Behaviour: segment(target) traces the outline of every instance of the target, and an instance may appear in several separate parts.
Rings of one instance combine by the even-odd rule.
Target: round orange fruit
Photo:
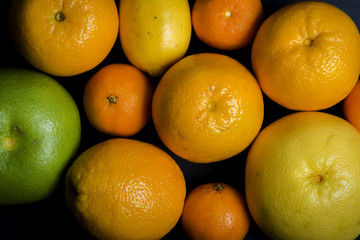
[[[360,106],[360,85],[359,80],[351,92],[345,99],[343,103],[343,113],[345,118],[359,130],[360,130],[360,110],[359,112]]]
[[[20,0],[13,0],[11,4],[9,15],[10,30],[14,44],[22,56],[32,65],[42,71],[49,74],[59,76],[70,76],[79,74],[90,70],[103,61],[112,48],[118,35],[118,26],[119,24],[117,6],[113,0],[91,0],[85,1],[69,0],[65,1],[59,0],[50,1]]]
[[[186,198],[183,213],[181,219],[182,226],[186,234],[193,240],[237,240],[244,239],[250,227],[250,215],[248,211],[245,199],[238,190],[231,186],[223,183],[208,183],[199,186],[192,190]]]
[[[86,84],[83,99],[84,109],[88,119],[92,126],[99,131],[111,135],[124,137],[134,135],[144,128],[151,118],[151,110],[152,96],[154,91],[154,87],[151,81],[143,72],[131,65],[127,64],[111,64],[105,66],[95,73]]]
[[[203,163],[215,162],[229,158],[239,153],[249,146],[261,128],[264,114],[264,105],[261,90],[255,78],[243,65],[234,59],[221,54],[209,53],[199,53],[185,57],[170,68],[161,79],[154,93],[152,107],[153,121],[158,134],[165,145],[173,152],[179,156],[192,162]]]
[[[254,40],[251,56],[252,64],[255,75],[264,93],[275,102],[289,109],[304,111],[311,111],[325,109],[337,104],[347,96],[355,85],[359,76],[360,68],[360,36],[356,25],[346,13],[331,4],[315,1],[300,1],[283,7],[267,18],[261,26]]]
[[[180,218],[183,208],[186,192],[185,180],[182,171],[176,163],[167,153],[155,146],[141,141],[121,138],[107,140],[89,148],[77,158],[67,172],[65,190],[65,198],[70,211],[82,226],[94,236],[99,239],[122,239],[133,240],[144,239],[155,240],[160,239],[174,227]]]
[[[192,9],[192,22],[195,33],[200,40],[212,47],[224,50],[233,50],[248,46],[252,43],[256,33],[263,20],[263,10],[261,0],[196,0]]]

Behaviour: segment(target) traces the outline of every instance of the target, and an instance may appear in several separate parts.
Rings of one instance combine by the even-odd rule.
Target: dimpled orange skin
[[[186,194],[185,180],[182,171],[176,163],[167,153],[153,145],[136,140],[117,138],[102,142],[88,149],[80,155],[69,169],[66,176],[66,186],[65,197],[70,210],[82,226],[98,239],[143,239],[153,240],[160,239],[175,226],[181,215]]]
[[[255,38],[252,49],[251,58],[255,75],[263,91],[268,97],[284,107],[295,110],[308,111],[326,109],[338,103],[346,97],[355,85],[359,76],[360,68],[360,39],[359,32],[355,24],[347,14],[334,6],[327,3],[311,1],[305,1],[287,5],[266,19],[260,28]]]
[[[244,150],[256,136],[261,127],[264,114],[264,105],[261,90],[255,78],[245,67],[236,60],[222,54],[206,53],[200,53],[185,57],[170,68],[164,75],[156,88],[153,96],[152,111],[153,121],[158,134],[166,146],[177,155],[191,162],[206,163],[224,160],[233,156]]]
[[[99,64],[108,54],[112,48],[118,35],[118,13],[116,5],[113,0],[86,0],[84,1],[72,0],[37,1],[33,0],[13,0],[11,6],[9,16],[10,30],[15,46],[23,57],[35,67],[44,72],[52,75],[61,76],[73,76],[90,70]]]
[[[192,22],[194,30],[199,39],[210,46],[224,50],[233,50],[249,46],[252,42],[258,29],[263,21],[263,10],[261,0],[196,0],[192,9]]]
[[[244,198],[238,190],[228,184],[220,183],[209,183],[198,186],[190,192],[186,199],[181,221],[185,233],[193,240],[237,240],[244,239],[250,227],[250,215]]]
[[[151,118],[151,103],[154,87],[150,80],[143,72],[131,65],[127,64],[110,64],[103,67],[90,78],[85,87],[83,99],[84,109],[88,119],[92,126],[99,131],[111,135],[125,137],[134,135],[144,128]]]

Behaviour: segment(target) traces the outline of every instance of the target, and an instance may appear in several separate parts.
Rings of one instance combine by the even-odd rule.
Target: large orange
[[[176,163],[167,153],[153,145],[144,142],[122,138],[117,138],[102,142],[88,149],[80,155],[69,169],[66,176],[66,188],[65,197],[70,211],[83,227],[98,239],[156,240],[160,239],[172,229],[178,221],[182,213],[186,192],[185,181],[182,171]]]
[[[232,50],[248,46],[251,44],[259,27],[263,19],[263,10],[261,0],[196,0],[192,9],[192,22],[194,30],[199,39],[210,46],[220,49],[227,50]]]
[[[267,96],[284,107],[295,110],[318,110],[328,108],[338,103],[346,97],[355,85],[360,73],[360,38],[358,29],[350,17],[340,9],[327,3],[312,1],[303,1],[287,5],[280,9],[264,21],[255,38],[253,45],[251,58],[254,71],[262,89]]]
[[[135,134],[141,130],[149,121],[151,116],[151,103],[154,87],[152,83],[143,72],[131,65],[127,64],[111,64],[105,66],[95,73],[86,84],[83,99],[84,109],[89,121],[95,129],[104,133],[116,136],[130,136]]]
[[[359,130],[360,130],[360,82],[358,81],[354,88],[351,92],[345,99],[343,103],[343,113],[345,118]]]
[[[230,185],[222,183],[208,183],[199,186],[190,192],[186,199],[181,220],[184,231],[192,240],[240,240],[245,238],[250,226],[250,215],[248,211],[245,199],[238,190]]]
[[[261,128],[264,112],[264,105],[261,90],[255,78],[243,65],[234,59],[221,54],[207,53],[200,53],[185,57],[170,68],[163,76],[154,92],[152,108],[153,123],[161,139],[168,148],[176,154],[183,158],[193,162],[206,163],[227,159],[243,151],[254,139]]]
[[[15,46],[21,54],[27,61],[40,70],[49,74],[61,76],[69,76],[79,74],[89,70],[96,66],[108,55],[114,44],[118,34],[118,13],[116,5],[113,0],[89,0],[85,1],[71,0],[38,1],[34,0],[12,0],[9,16],[10,30]]]

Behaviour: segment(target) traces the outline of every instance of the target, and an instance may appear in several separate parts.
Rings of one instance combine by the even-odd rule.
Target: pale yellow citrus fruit
[[[200,53],[187,56],[171,67],[160,80],[153,97],[152,112],[153,120],[156,130],[164,144],[177,155],[192,162],[207,163],[227,159],[239,153],[249,146],[261,128],[264,114],[264,105],[261,90],[255,78],[243,65],[234,59],[221,54],[209,53]]]
[[[166,152],[155,146],[141,141],[122,138],[117,138],[104,141],[88,149],[77,158],[66,174],[65,197],[70,211],[83,227],[98,239],[155,240],[160,239],[170,231],[177,223],[182,213],[186,192],[185,180],[182,172],[178,165]]]
[[[13,0],[11,4],[9,16],[10,30],[15,46],[23,57],[35,67],[46,73],[59,76],[70,76],[79,74],[92,69],[105,59],[112,48],[118,35],[118,13],[116,3],[112,0],[89,0],[85,1],[71,0],[38,1],[34,0]]]
[[[122,47],[126,56],[133,65],[155,77],[159,77],[173,64],[184,56],[189,46],[191,35],[191,14],[188,0],[155,0],[151,1],[135,0],[120,0],[119,8],[120,24],[120,38]]]
[[[332,239],[336,240],[355,239],[360,233],[360,147],[360,132],[344,119],[327,113],[319,112],[298,112],[286,116],[274,122],[261,131],[251,147],[247,159],[245,171],[245,189],[248,206],[251,214],[255,221],[263,232],[272,239],[287,239],[327,240]]]
[[[251,56],[254,72],[264,93],[271,99],[284,107],[295,110],[318,110],[328,108],[338,103],[346,97],[355,85],[359,76],[360,68],[360,36],[356,25],[348,15],[337,7],[324,2],[308,1],[302,1],[285,6],[266,19],[258,31],[254,41]]]

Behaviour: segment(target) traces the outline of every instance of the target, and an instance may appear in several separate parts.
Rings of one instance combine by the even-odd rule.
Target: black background
[[[44,200],[35,203],[12,206],[0,206],[0,239],[8,240],[13,239],[93,239],[87,232],[79,227],[66,208],[63,196],[64,187],[62,182],[53,195]],[[185,176],[188,192],[200,184],[211,182],[223,182],[234,186],[244,194],[244,168],[248,149],[234,157],[220,162],[207,164],[197,164],[186,161],[171,153],[161,142],[151,120],[148,125],[140,132],[131,138],[155,144],[170,154],[180,166]],[[89,78],[102,67],[111,63],[129,63],[124,55],[118,38],[112,50],[105,60],[95,68],[88,72],[72,77],[53,77],[63,85],[73,97],[78,106],[82,120],[82,139],[79,154],[97,143],[114,137],[97,132],[90,126],[83,111],[82,96],[84,87]],[[14,48],[8,32],[7,18],[10,0],[1,1],[0,12],[0,30],[2,43],[0,45],[0,67],[12,67],[36,70],[23,59]],[[252,72],[250,60],[251,46],[240,50],[232,51],[221,51],[207,46],[200,41],[192,31],[192,39],[186,55],[203,52],[213,52],[225,54],[236,59]],[[352,18],[359,28],[360,24],[360,0],[328,0],[324,2],[330,3],[340,8]],[[264,95],[265,107],[265,116],[263,127],[283,116],[292,112],[278,105],[270,100]],[[265,18],[278,9],[297,0],[262,0]],[[249,232],[245,239],[268,239],[261,232],[253,220]],[[162,239],[171,240],[186,239],[178,222],[173,230]],[[342,102],[332,107],[322,111],[342,116]],[[160,78],[151,78],[156,86]],[[195,0],[189,0],[191,9]]]

